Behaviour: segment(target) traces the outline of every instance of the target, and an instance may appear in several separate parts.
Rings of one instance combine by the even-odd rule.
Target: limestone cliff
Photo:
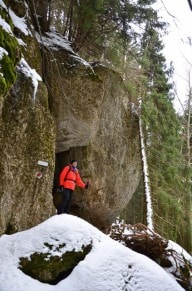
[[[26,34],[16,26],[14,33],[26,44],[21,47],[22,58],[17,65],[17,77],[10,91],[3,95],[1,121],[1,157],[0,161],[1,177],[0,209],[1,215],[1,233],[9,233],[28,228],[39,223],[55,212],[52,201],[53,175],[57,179],[60,170],[72,158],[77,159],[82,180],[91,180],[91,186],[88,191],[77,189],[73,198],[72,212],[86,219],[101,229],[105,229],[128,203],[138,185],[140,174],[140,163],[138,122],[131,113],[131,106],[128,93],[122,79],[119,74],[101,65],[92,66],[80,58],[69,49],[61,45],[54,44],[53,38],[62,38],[55,33],[49,34],[43,36],[34,31],[29,22],[27,28],[30,33]],[[27,6],[23,8],[21,16],[20,6],[9,3],[16,14],[23,17],[31,11],[26,12]],[[26,68],[30,68],[43,78],[38,80],[38,87],[31,74],[26,74]],[[38,165],[39,159],[48,162],[48,168]],[[40,170],[42,178],[38,179],[37,174]]]
[[[23,30],[21,31],[15,26],[12,31],[16,33],[17,38],[22,45],[20,48],[20,60],[18,60],[16,70],[17,77],[11,89],[1,96],[1,111],[0,122],[1,128],[0,151],[1,152],[0,161],[0,233],[10,233],[29,228],[52,215],[54,210],[51,192],[54,168],[55,129],[53,120],[48,107],[48,99],[47,88],[43,82],[39,80],[37,93],[37,85],[33,76],[38,75],[37,72],[42,76],[41,67],[41,53],[37,42],[28,29],[28,33]],[[26,12],[23,6],[25,4],[17,6],[19,13],[20,21],[24,17]],[[37,164],[39,160],[48,161],[50,167],[44,168]],[[37,175],[38,171],[43,171],[43,178],[38,180]],[[7,49],[9,43],[3,48]],[[4,7],[4,15],[6,10]],[[12,10],[12,17],[14,12]]]

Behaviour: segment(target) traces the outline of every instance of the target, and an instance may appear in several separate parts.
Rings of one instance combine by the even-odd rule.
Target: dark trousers
[[[57,214],[68,213],[69,213],[70,205],[72,197],[73,191],[74,190],[64,188],[61,194],[61,200],[57,209]]]

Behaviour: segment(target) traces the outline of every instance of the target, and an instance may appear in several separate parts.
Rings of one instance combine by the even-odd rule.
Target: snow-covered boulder
[[[174,291],[184,290],[175,280],[158,265],[148,258],[129,249],[105,235],[93,226],[81,219],[67,214],[54,216],[41,224],[28,230],[11,235],[3,235],[0,239],[0,259],[1,263],[0,274],[0,291],[46,291],[58,290],[81,291],[118,291],[123,290],[136,291],[140,290],[145,291]],[[21,271],[21,258],[28,257],[35,253],[42,254],[50,254],[45,256],[45,260],[49,261],[51,258],[56,256],[62,259],[63,255],[67,252],[75,251],[77,252],[82,251],[82,246],[87,246],[91,245],[90,251],[85,257],[72,271],[65,279],[63,279],[55,285],[44,283],[32,278]],[[51,245],[51,248],[47,247]]]

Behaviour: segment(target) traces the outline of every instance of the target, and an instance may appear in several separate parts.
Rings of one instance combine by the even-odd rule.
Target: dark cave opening
[[[53,190],[55,190],[59,185],[59,176],[63,168],[70,163],[70,161],[74,159],[77,160],[78,164],[78,168],[82,169],[82,165],[84,160],[85,152],[86,147],[73,147],[69,149],[69,150],[56,153],[55,156],[55,168],[53,186]]]
[[[69,164],[71,160],[75,159],[78,163],[78,171],[80,168],[80,174],[83,181],[86,181],[90,179],[90,177],[88,173],[87,175],[85,164],[86,166],[86,159],[85,161],[86,151],[86,147],[81,146],[77,147],[73,147],[68,150],[61,152],[56,153],[55,156],[55,168],[53,186],[52,191],[53,199],[53,203],[56,209],[57,209],[59,204],[61,200],[61,194],[57,190],[59,186],[59,177],[61,172],[63,168]],[[82,208],[84,208],[85,203],[84,192],[86,191],[78,187],[76,187],[75,191],[75,195],[73,195],[73,200],[72,198],[70,212],[78,215],[78,216],[82,216]],[[81,215],[80,214],[81,211]]]
[[[55,158],[55,169],[54,176],[53,187],[53,191],[55,191],[59,185],[59,176],[63,168],[64,167],[69,164],[69,163],[71,159],[70,160],[69,149],[68,151],[64,151],[62,152],[56,153]]]

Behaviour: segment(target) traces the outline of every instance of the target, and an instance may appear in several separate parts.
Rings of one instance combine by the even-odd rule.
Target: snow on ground
[[[11,235],[2,235],[0,238],[0,259],[1,263],[0,274],[0,291],[65,291],[118,291],[122,290],[133,291],[175,291],[184,290],[175,280],[158,265],[150,259],[127,248],[113,240],[85,221],[77,217],[70,215],[65,214],[61,215],[55,215],[39,225],[28,230]],[[70,275],[56,285],[51,285],[40,282],[26,275],[18,268],[19,262],[19,258],[29,256],[35,252],[47,252],[44,242],[55,246],[52,250],[52,255],[61,255],[68,250],[76,249],[80,250],[83,244],[87,245],[92,242],[92,250],[74,269]],[[65,245],[58,254],[57,246],[64,243]]]
[[[184,258],[192,264],[192,256],[185,250],[179,245],[176,243],[170,240],[168,241],[168,245],[167,249],[171,249],[176,251],[179,254],[183,255]]]

